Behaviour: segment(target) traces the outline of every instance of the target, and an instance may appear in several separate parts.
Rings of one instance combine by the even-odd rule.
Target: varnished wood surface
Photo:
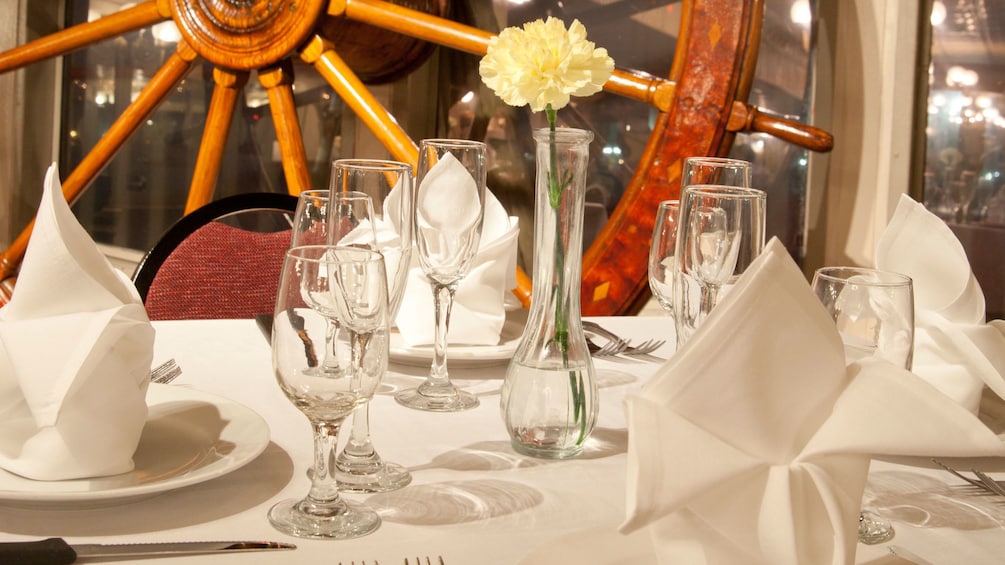
[[[186,215],[212,201],[232,120],[240,94],[247,82],[249,73],[219,68],[213,69],[214,89],[207,114],[202,138],[185,207]]]

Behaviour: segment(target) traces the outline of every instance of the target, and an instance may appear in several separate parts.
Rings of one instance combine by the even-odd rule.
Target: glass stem
[[[312,482],[308,496],[302,503],[303,510],[308,513],[318,515],[337,513],[344,509],[344,505],[339,496],[336,480],[332,472],[336,455],[338,440],[338,436],[343,419],[335,421],[312,421],[314,432],[314,463],[312,477]]]
[[[329,319],[327,325],[325,349],[325,353],[323,363],[323,368],[325,372],[332,373],[337,373],[339,370],[339,362],[337,352],[337,340],[340,327],[337,321]]]
[[[378,461],[379,457],[376,453],[372,445],[369,428],[369,403],[357,408],[353,413],[349,439],[343,451],[344,455],[349,456],[354,459],[364,459]]]
[[[719,286],[714,284],[701,284],[701,302],[700,307],[701,317],[702,321],[710,312],[717,302],[717,298]]]
[[[450,384],[447,366],[447,338],[450,317],[456,285],[448,284],[432,283],[435,307],[435,332],[432,363],[429,378],[422,386],[425,390],[452,388]],[[420,387],[420,392],[424,391]]]

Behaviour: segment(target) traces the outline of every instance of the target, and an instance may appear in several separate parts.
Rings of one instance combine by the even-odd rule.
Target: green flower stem
[[[556,279],[553,289],[555,305],[555,339],[562,353],[563,363],[567,368],[569,364],[568,350],[569,346],[568,318],[565,312],[565,303],[558,294],[559,289],[564,288],[565,268],[565,252],[560,235],[562,231],[558,209],[561,205],[563,193],[573,179],[568,175],[562,180],[558,164],[557,146],[555,142],[557,112],[549,103],[545,109],[550,131],[550,145],[548,174],[549,202],[555,216],[555,239],[554,244],[555,264],[559,266],[556,270]],[[586,438],[585,387],[580,374],[573,370],[569,370],[570,387],[573,403],[573,419],[579,423],[580,430],[578,444]]]

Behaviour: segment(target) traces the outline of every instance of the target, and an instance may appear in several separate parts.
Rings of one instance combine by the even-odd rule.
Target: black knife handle
[[[6,542],[0,543],[0,563],[7,565],[64,565],[74,563],[77,558],[76,552],[62,538],[50,538],[44,540],[28,542]]]

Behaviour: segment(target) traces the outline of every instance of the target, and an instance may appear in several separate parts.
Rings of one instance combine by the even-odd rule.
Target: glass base
[[[383,462],[375,472],[361,472],[343,468],[337,462],[334,475],[337,480],[339,492],[360,493],[372,493],[387,492],[399,489],[409,484],[412,480],[411,474],[403,466],[393,463]]]
[[[890,522],[870,512],[862,511],[859,517],[858,538],[859,542],[868,545],[873,545],[886,542],[894,538],[895,534],[894,528]]]
[[[551,459],[556,460],[572,458],[581,454],[583,450],[583,446],[578,446],[563,448],[529,445],[513,440],[511,444],[514,450],[520,454],[542,459]]]
[[[453,387],[451,394],[441,394],[431,395],[422,393],[419,388],[404,390],[395,395],[396,402],[407,407],[420,410],[438,412],[453,412],[462,411],[474,408],[479,405],[479,399],[472,394]]]
[[[268,517],[273,527],[282,532],[295,537],[321,539],[347,539],[361,537],[376,531],[382,522],[380,516],[370,508],[341,501],[329,506],[319,506],[306,499],[297,500],[291,499],[279,502],[270,509]]]

